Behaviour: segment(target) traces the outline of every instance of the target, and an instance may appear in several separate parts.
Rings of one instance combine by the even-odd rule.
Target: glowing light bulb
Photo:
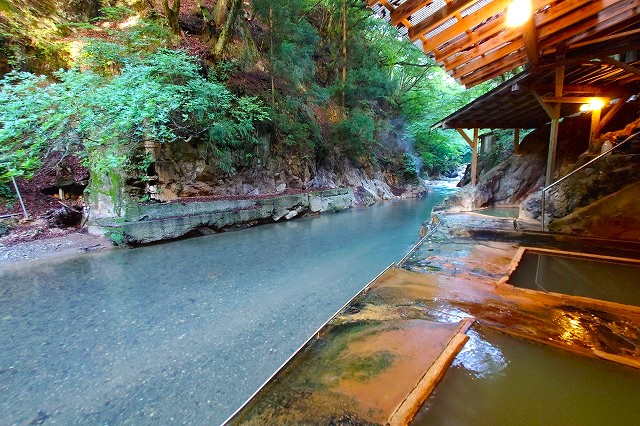
[[[531,10],[531,4],[530,0],[514,0],[510,5],[507,10],[507,15],[506,22],[509,27],[518,27],[524,24],[527,20],[531,18],[532,11]]]
[[[605,101],[599,98],[591,98],[587,104],[582,104],[580,107],[580,111],[584,112],[589,111],[600,110],[604,107]]]
[[[593,111],[594,110],[599,110],[603,108],[604,106],[604,102],[602,99],[596,98],[592,98],[594,99],[591,99],[588,105],[589,105],[589,109]]]

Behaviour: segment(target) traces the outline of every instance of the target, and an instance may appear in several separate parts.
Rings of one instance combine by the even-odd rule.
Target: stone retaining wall
[[[282,220],[288,220],[301,215],[319,213],[327,211],[340,211],[349,209],[354,204],[354,195],[352,189],[333,189],[300,194],[279,196],[271,198],[251,200],[223,200],[196,202],[178,202],[129,206],[123,218],[96,218],[89,228],[91,233],[111,236],[114,241],[131,244],[141,244],[178,238],[194,232],[204,233],[236,227],[240,228],[262,223],[276,222]]]

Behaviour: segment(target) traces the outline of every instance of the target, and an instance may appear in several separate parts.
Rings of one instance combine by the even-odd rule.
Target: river
[[[389,264],[400,259],[418,239],[418,230],[433,206],[441,201],[451,188],[435,188],[426,199],[383,203],[375,206],[197,238],[132,249],[80,255],[76,257],[3,266],[0,277],[0,424],[219,424],[240,406],[319,326]]]

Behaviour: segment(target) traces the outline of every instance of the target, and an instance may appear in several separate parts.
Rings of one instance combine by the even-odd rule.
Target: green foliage
[[[51,83],[40,77],[27,73],[10,73],[0,83],[0,120],[4,125],[0,131],[0,162],[9,164],[10,172],[4,173],[0,179],[15,175],[30,175],[38,166],[43,156],[52,151],[79,152],[92,171],[106,173],[129,166],[134,150],[144,141],[171,142],[179,138],[198,137],[218,159],[220,168],[227,171],[232,171],[232,150],[241,150],[255,142],[255,123],[267,119],[267,111],[256,98],[234,96],[221,84],[209,81],[201,76],[196,62],[184,52],[162,49],[143,58],[128,58],[119,74],[111,77],[91,71],[68,70],[56,72],[57,82]]]
[[[410,131],[415,139],[415,145],[423,160],[423,166],[429,175],[437,176],[443,173],[452,172],[461,164],[465,161],[468,161],[470,150],[468,146],[456,139],[451,139],[451,135],[439,130],[430,130],[428,126],[420,125],[414,125]]]
[[[17,200],[17,196],[13,187],[8,183],[0,183],[0,203],[5,206],[3,208],[9,209],[13,208]]]
[[[417,180],[419,175],[418,165],[415,157],[409,153],[405,152],[403,155],[403,177],[408,180],[413,181]]]
[[[354,109],[349,117],[343,120],[334,127],[333,136],[335,143],[342,147],[348,156],[354,159],[361,156],[370,156],[371,148],[374,138],[375,122],[371,115],[362,110]]]
[[[135,14],[135,11],[125,6],[103,6],[98,13],[101,15],[94,20],[101,21],[105,20],[110,21],[118,21],[122,20],[127,17]]]

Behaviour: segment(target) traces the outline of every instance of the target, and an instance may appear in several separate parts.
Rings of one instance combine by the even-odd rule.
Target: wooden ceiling
[[[512,0],[366,0],[368,5],[377,13],[398,27],[401,33],[417,44],[421,44],[423,50],[445,68],[447,72],[468,88],[525,65],[531,69],[546,69],[556,64],[578,59],[589,60],[640,49],[640,0],[531,0],[534,17],[521,27],[509,28],[506,24],[506,10]]]

